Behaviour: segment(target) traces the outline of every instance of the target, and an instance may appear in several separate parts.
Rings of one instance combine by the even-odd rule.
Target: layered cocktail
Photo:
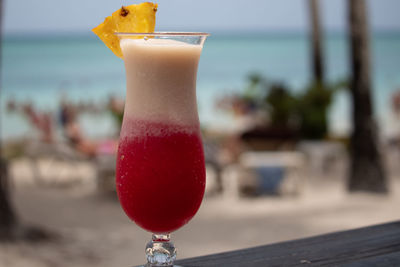
[[[196,81],[198,62],[207,33],[164,33],[140,34],[118,33],[125,66],[127,85],[125,108],[117,159],[116,182],[118,195],[122,206],[127,215],[139,226],[153,233],[153,239],[148,245],[146,251],[149,266],[158,266],[171,265],[176,255],[175,249],[169,241],[169,234],[187,223],[195,214],[199,208],[204,194],[205,184],[205,167],[196,100]]]
[[[170,233],[186,224],[195,214],[200,206],[205,191],[205,167],[196,100],[196,80],[198,64],[203,45],[208,33],[184,33],[162,32],[154,33],[157,4],[148,2],[135,5],[123,6],[92,30],[114,54],[124,60],[125,65],[127,85],[125,107],[117,158],[116,175],[116,187],[120,202],[126,214],[138,225],[153,234],[152,239],[146,246],[147,266],[172,266],[176,256],[176,249],[170,241]]]

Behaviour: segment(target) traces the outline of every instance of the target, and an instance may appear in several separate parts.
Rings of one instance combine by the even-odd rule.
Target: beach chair
[[[50,166],[52,162],[65,162],[71,165],[71,168],[75,168],[80,164],[85,163],[90,164],[94,169],[96,188],[101,191],[111,191],[115,190],[114,180],[115,174],[115,155],[98,155],[95,157],[90,157],[77,151],[66,141],[60,141],[49,143],[38,141],[31,141],[26,145],[24,154],[29,160],[32,172],[33,180],[35,183],[40,185],[69,184],[78,182],[81,178],[78,173],[74,172],[75,177],[71,176],[67,181],[60,181],[55,177],[52,179],[46,179],[45,174],[40,167],[40,161],[46,159],[50,161]]]
[[[40,161],[44,159],[48,159],[50,163],[58,161],[67,162],[71,164],[77,164],[89,159],[78,153],[66,142],[59,141],[50,143],[44,142],[37,140],[33,140],[29,141],[25,147],[24,155],[28,158],[32,172],[34,182],[40,185],[56,183],[58,179],[54,179],[51,181],[45,179],[45,175],[40,167]],[[77,179],[77,177],[71,177],[70,181],[73,181]]]
[[[224,191],[223,192],[224,197],[236,199],[243,195],[253,196],[270,195],[298,195],[301,191],[303,181],[302,169],[305,162],[305,156],[300,152],[254,152],[246,152],[241,154],[238,164],[232,165],[228,167],[223,171],[222,178]]]
[[[337,166],[341,160],[347,156],[346,150],[343,144],[337,142],[325,141],[303,141],[298,144],[297,149],[303,153],[307,158],[310,165],[310,173],[314,176],[320,177],[324,177],[328,174],[333,173],[337,168]]]

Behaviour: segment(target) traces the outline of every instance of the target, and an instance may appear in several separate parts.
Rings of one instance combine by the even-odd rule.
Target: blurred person
[[[60,110],[59,119],[64,131],[65,136],[72,146],[78,151],[90,157],[94,157],[100,154],[115,154],[117,149],[117,142],[111,139],[107,140],[98,141],[91,140],[85,137],[77,120],[77,112],[76,108],[72,105],[62,101],[60,106]]]
[[[31,103],[27,103],[22,105],[22,113],[26,116],[33,127],[39,132],[41,141],[48,143],[52,143],[54,140],[53,124],[52,115],[50,112],[40,112],[35,109]],[[18,110],[18,105],[14,102],[15,103],[9,103],[8,108],[12,110]]]

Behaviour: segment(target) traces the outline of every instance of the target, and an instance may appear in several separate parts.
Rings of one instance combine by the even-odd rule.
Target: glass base
[[[170,240],[170,234],[152,234],[152,240],[147,244],[145,252],[146,252],[147,263],[144,267],[155,267],[168,266],[172,267],[175,260],[177,255],[175,246]]]

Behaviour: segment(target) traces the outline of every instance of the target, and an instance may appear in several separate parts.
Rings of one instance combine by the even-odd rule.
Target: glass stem
[[[147,264],[146,267],[167,266],[172,266],[176,258],[176,249],[172,242],[170,242],[170,234],[152,234],[152,240],[147,244],[146,249]]]

